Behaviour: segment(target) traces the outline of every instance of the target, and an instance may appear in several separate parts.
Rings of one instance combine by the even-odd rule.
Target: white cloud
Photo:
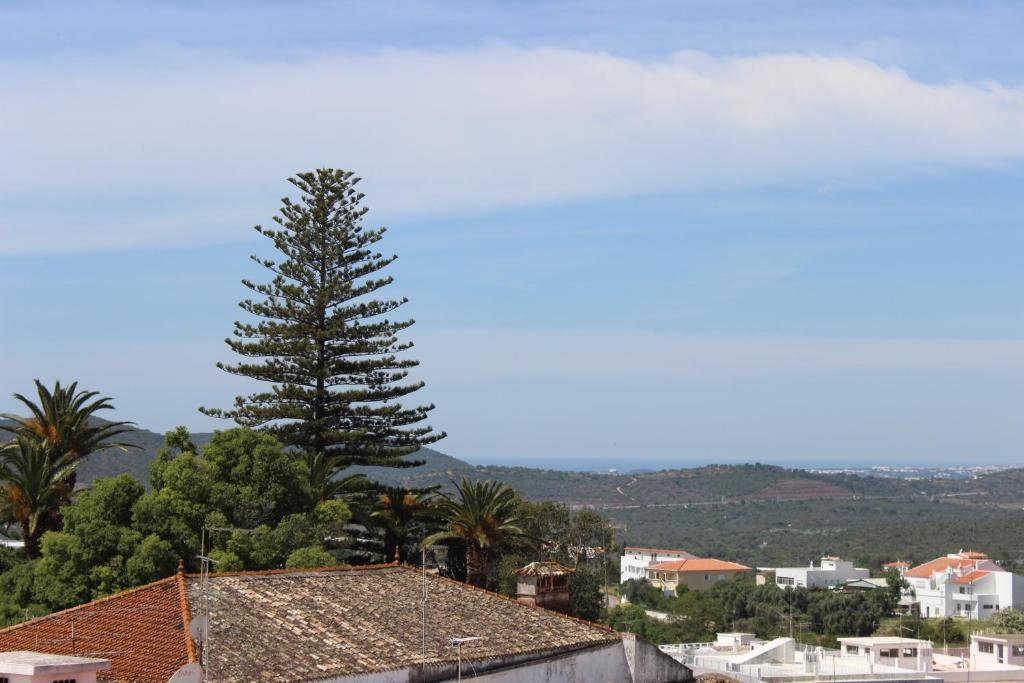
[[[316,55],[294,62],[254,62],[212,54],[141,58],[137,64],[1,64],[0,251],[104,248],[246,238],[248,223],[267,219],[289,173],[319,165],[340,165],[364,175],[373,207],[388,214],[433,214],[602,197],[627,197],[646,193],[801,182],[826,183],[947,166],[997,163],[1024,155],[1024,91],[991,83],[925,83],[867,61],[795,54],[726,58],[684,52],[654,63],[583,51],[493,47],[450,52],[388,51],[359,56]]]

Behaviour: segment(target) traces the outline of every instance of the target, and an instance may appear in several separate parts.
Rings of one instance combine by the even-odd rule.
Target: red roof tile
[[[976,570],[961,576],[956,576],[951,579],[952,583],[963,584],[971,584],[990,574],[992,572],[981,570]]]
[[[54,654],[65,654],[111,660],[111,668],[98,674],[100,680],[139,683],[165,683],[178,668],[196,659],[184,619],[187,607],[183,576],[178,575],[76,607],[0,630],[0,651],[26,650]]]
[[[699,558],[661,562],[650,566],[651,569],[672,571],[689,572],[722,571],[740,571],[749,570],[752,568],[739,564],[715,559]]]

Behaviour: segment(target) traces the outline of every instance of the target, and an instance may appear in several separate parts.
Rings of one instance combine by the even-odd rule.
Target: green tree
[[[79,461],[71,455],[54,457],[44,444],[19,434],[16,439],[0,449],[0,484],[5,500],[6,514],[20,526],[27,559],[36,559],[40,553],[40,540],[46,531],[60,525],[60,508],[70,501],[73,474]]]
[[[488,550],[499,545],[528,541],[519,526],[518,507],[515,492],[509,487],[499,482],[485,481],[474,481],[464,478],[457,486],[458,500],[445,495],[438,505],[448,528],[425,538],[421,545],[428,546],[446,539],[456,539],[464,542],[467,582],[478,587],[484,586],[487,578]]]
[[[181,432],[171,432],[165,447],[151,465],[150,478],[155,487],[138,500],[132,511],[132,527],[144,535],[154,534],[171,543],[174,551],[194,568],[203,527],[274,530],[288,515],[301,515],[313,512],[314,500],[310,492],[305,464],[289,456],[273,435],[237,428],[216,433],[200,453],[194,452],[194,446],[180,438]],[[253,568],[282,565],[287,555],[266,553],[258,555],[271,565],[255,561]],[[232,536],[225,531],[212,539],[225,545]]]
[[[413,490],[408,490],[398,487],[383,487],[377,498],[375,509],[370,515],[370,522],[381,530],[385,561],[390,562],[395,560],[396,548],[403,558],[415,562],[414,552],[420,540],[441,526],[442,519],[440,510],[435,501],[436,488]]]
[[[992,619],[991,629],[993,633],[1006,634],[1019,634],[1024,633],[1024,611],[1009,608],[1005,608],[996,613]]]
[[[361,222],[367,209],[360,204],[363,195],[354,189],[359,180],[349,171],[322,169],[288,179],[302,194],[301,200],[283,199],[277,229],[255,228],[258,233],[270,239],[281,256],[279,260],[252,258],[273,274],[268,283],[242,282],[260,300],[243,300],[239,306],[259,322],[236,322],[229,348],[245,360],[234,365],[218,364],[223,370],[271,384],[268,390],[237,397],[231,410],[200,408],[207,415],[232,419],[243,426],[268,430],[289,446],[298,448],[307,465],[312,489],[322,500],[331,496],[332,482],[350,465],[410,466],[401,458],[445,436],[419,425],[434,406],[405,407],[398,401],[424,385],[406,380],[417,361],[399,356],[413,345],[396,337],[414,321],[395,321],[386,317],[407,301],[374,299],[373,294],[393,281],[377,274],[397,257],[385,257],[374,250],[386,229],[366,230]]]
[[[580,567],[574,573],[570,582],[570,610],[573,615],[579,618],[591,621],[596,621],[600,619],[603,607],[603,595],[601,591],[603,578],[600,572],[586,567]]]
[[[321,546],[315,545],[297,549],[290,554],[286,561],[286,567],[291,568],[312,568],[337,565],[337,559]]]

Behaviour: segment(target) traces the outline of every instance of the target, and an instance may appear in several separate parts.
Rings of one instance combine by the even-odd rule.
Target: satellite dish
[[[174,673],[167,683],[201,683],[203,676],[203,671],[201,665],[197,662],[192,662],[183,666]]]
[[[199,615],[190,620],[189,629],[189,634],[194,642],[201,642],[204,631],[207,624],[207,619],[205,615]]]

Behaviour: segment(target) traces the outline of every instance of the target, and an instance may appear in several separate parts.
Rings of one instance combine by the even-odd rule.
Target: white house
[[[939,617],[956,616],[978,619],[988,619],[1001,609],[1024,607],[1024,576],[1007,572],[983,553],[961,551],[923,564],[908,570],[905,575],[913,595],[911,601],[923,617]]]
[[[930,672],[932,661],[932,645],[931,641],[896,637],[852,637],[850,638],[839,638],[841,657],[847,661],[862,660],[869,672],[894,669],[922,672]]]
[[[992,668],[1002,665],[1024,666],[1024,634],[1006,635],[995,635],[971,634],[970,656],[972,668],[981,669]]]
[[[699,559],[691,553],[681,550],[664,549],[632,546],[626,546],[620,561],[620,583],[624,583],[630,579],[644,579],[647,575],[647,568],[659,563],[677,560]]]
[[[812,561],[808,567],[792,568],[775,568],[775,582],[781,588],[789,587],[821,588],[834,589],[852,580],[869,578],[870,574],[868,569],[854,567],[852,562],[842,560],[837,557],[823,557],[818,567]]]

